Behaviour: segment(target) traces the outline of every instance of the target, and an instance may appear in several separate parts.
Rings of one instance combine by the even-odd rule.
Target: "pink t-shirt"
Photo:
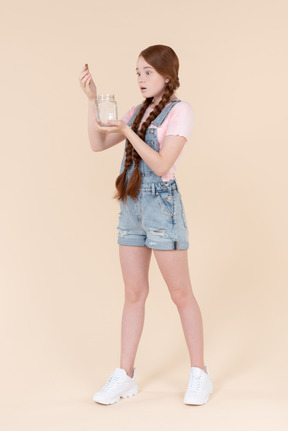
[[[152,124],[149,125],[149,127],[157,128],[157,138],[159,146],[159,151],[163,144],[165,136],[172,135],[176,135],[181,136],[186,138],[185,146],[191,132],[194,122],[194,114],[192,106],[188,103],[183,101],[180,101],[173,106],[169,113],[166,117],[162,124],[158,127]],[[172,167],[165,175],[161,177],[163,181],[168,181],[175,178],[175,172],[177,163],[182,154],[183,149]],[[123,121],[127,124],[133,115],[135,111],[139,105],[138,105],[131,108],[121,119]],[[148,106],[140,125],[147,119],[152,110],[152,108]]]

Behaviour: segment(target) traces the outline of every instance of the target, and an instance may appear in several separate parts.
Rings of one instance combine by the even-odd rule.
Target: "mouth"
[[[144,87],[140,87],[141,92],[142,91],[144,91],[148,88]]]

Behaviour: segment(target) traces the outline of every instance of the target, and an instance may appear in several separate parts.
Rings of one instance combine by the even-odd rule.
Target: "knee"
[[[138,286],[140,285],[134,286],[127,286],[126,284],[125,289],[125,301],[131,304],[140,303],[145,303],[146,300],[148,296],[149,290],[148,286]]]
[[[179,287],[175,287],[172,289],[170,291],[171,298],[172,300],[179,309],[180,306],[180,308],[186,305],[193,296],[192,291],[191,289],[185,288],[178,286]]]

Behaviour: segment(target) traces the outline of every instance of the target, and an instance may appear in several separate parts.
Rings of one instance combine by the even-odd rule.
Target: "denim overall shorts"
[[[122,245],[139,246],[145,246],[152,249],[165,250],[189,249],[188,231],[185,214],[181,196],[175,179],[168,181],[162,181],[161,177],[156,175],[148,165],[141,159],[139,166],[142,182],[136,201],[128,196],[126,202],[120,201],[120,206],[118,230],[118,244]],[[157,136],[157,128],[149,127],[146,132],[145,141],[150,147],[159,152]],[[157,127],[161,125],[170,111],[176,103],[181,102],[177,98],[164,108],[151,124]],[[136,116],[141,107],[141,105],[133,115],[128,124],[131,127]],[[134,168],[134,161],[126,173],[128,180]],[[121,165],[120,173],[124,171],[125,155],[125,150]]]

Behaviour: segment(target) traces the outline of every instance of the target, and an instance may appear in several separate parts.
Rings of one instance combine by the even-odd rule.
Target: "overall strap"
[[[163,123],[163,122],[171,110],[174,106],[176,104],[182,101],[179,99],[175,99],[162,110],[161,113],[150,123],[158,127]]]

